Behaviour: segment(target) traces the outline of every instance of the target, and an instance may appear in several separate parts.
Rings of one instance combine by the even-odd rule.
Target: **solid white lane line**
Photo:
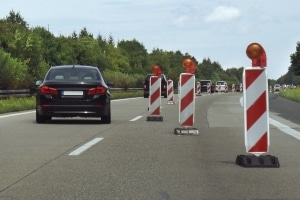
[[[75,150],[68,154],[71,156],[76,155],[74,156],[79,155],[83,152],[90,148],[94,145],[101,141],[104,138],[96,138],[87,143],[81,146]]]
[[[283,132],[299,140],[300,140],[300,132],[297,131],[284,124],[277,121],[269,117],[269,124],[271,124],[276,127]],[[243,97],[241,97],[240,100],[240,102],[243,108]]]
[[[27,114],[35,113],[37,111],[28,111],[30,112],[25,112],[10,114],[8,114],[0,116],[0,120],[2,118],[5,118],[17,116]]]
[[[136,121],[144,116],[138,116],[134,118],[128,121]]]
[[[275,126],[280,130],[285,133],[291,136],[296,138],[296,139],[300,140],[300,132],[297,131],[293,129],[288,126],[281,123],[271,118],[269,118],[269,123]]]

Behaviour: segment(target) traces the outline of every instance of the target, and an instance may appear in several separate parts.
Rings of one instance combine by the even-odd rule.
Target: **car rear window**
[[[54,69],[50,70],[46,78],[46,80],[68,81],[85,81],[100,80],[100,77],[98,71],[94,69],[89,69],[75,68],[77,69],[70,68],[66,68],[64,69]]]
[[[225,82],[223,81],[218,81],[217,84],[217,85],[221,84],[219,85],[225,85]]]

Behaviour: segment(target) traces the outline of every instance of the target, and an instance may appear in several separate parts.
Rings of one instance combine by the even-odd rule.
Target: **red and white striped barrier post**
[[[266,55],[262,47],[257,43],[253,43],[250,45],[255,45],[254,49],[256,53],[251,52],[248,48],[253,49],[253,46],[248,46],[247,50],[247,54],[252,60],[252,64],[253,68],[244,69],[243,76],[243,96],[244,104],[243,102],[244,112],[244,124],[245,140],[246,152],[253,155],[241,155],[236,158],[236,163],[244,167],[279,167],[279,162],[277,158],[273,156],[267,155],[262,155],[268,152],[270,143],[269,134],[269,115],[268,96],[268,92],[267,77],[265,68],[266,64]],[[253,59],[257,59],[261,59],[258,64],[253,63]],[[256,50],[261,47],[261,52],[258,56]],[[255,56],[251,55],[255,54]]]
[[[216,88],[216,89],[219,94],[220,90],[220,85],[218,84],[217,83]]]
[[[174,104],[174,93],[173,80],[168,80],[167,83],[167,104]]]
[[[235,92],[235,84],[233,82],[232,87],[232,92]]]
[[[245,138],[246,152],[259,156],[269,151],[269,119],[268,98],[268,94],[266,70],[263,68],[250,68],[244,70],[244,107],[244,120]]]
[[[207,83],[207,94],[211,94],[211,84],[209,83]]]
[[[198,135],[199,133],[198,129],[192,127],[194,123],[195,111],[195,74],[194,76],[195,70],[195,65],[193,61],[189,58],[188,58],[183,61],[183,64],[186,69],[186,73],[184,73],[180,74],[180,83],[179,88],[180,86],[179,105],[179,123],[180,123],[182,127],[180,128],[175,128],[174,133],[177,135],[185,135],[183,134],[192,135]]]
[[[156,65],[152,68],[155,73],[155,75],[150,77],[149,90],[149,107],[148,107],[150,114],[151,115],[147,117],[147,121],[163,121],[163,117],[161,115],[160,117],[161,99],[161,74],[157,73],[157,71],[156,70],[160,71],[160,69],[157,69],[159,67]]]
[[[240,88],[240,92],[243,92],[243,84],[241,82],[239,86]]]
[[[201,86],[200,82],[196,82],[198,83],[196,84],[197,90],[196,95],[201,96]]]

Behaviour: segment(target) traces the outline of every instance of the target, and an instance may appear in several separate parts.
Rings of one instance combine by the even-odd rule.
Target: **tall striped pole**
[[[147,121],[163,121],[163,117],[161,115],[160,117],[161,99],[161,70],[159,66],[158,65],[154,65],[152,68],[152,69],[154,76],[152,76],[150,77],[149,86],[149,104],[148,109],[150,113],[150,116],[147,117]]]
[[[174,93],[173,80],[168,80],[167,83],[167,104],[174,104]]]
[[[260,44],[256,43],[251,43],[248,47],[246,52],[248,57],[252,59],[252,68],[244,69],[243,74],[243,93],[244,121],[244,128],[246,152],[252,155],[241,155],[237,156],[236,160],[236,164],[240,165],[244,167],[267,167],[278,168],[280,165],[277,157],[269,155],[265,155],[269,150],[270,141],[269,132],[269,116],[268,93],[268,88],[266,70],[266,55],[264,50]]]
[[[183,65],[186,69],[186,73],[181,73],[180,76],[179,86],[180,90],[179,97],[179,123],[181,124],[181,128],[175,128],[174,133],[174,134],[179,135],[198,135],[199,133],[198,129],[191,127],[194,125],[195,109],[195,74],[194,76],[195,70],[195,64],[193,60],[189,58],[188,58],[183,61]]]
[[[250,68],[244,70],[244,84],[244,122],[245,140],[246,152],[259,156],[267,152],[268,152],[270,143],[269,136],[269,117],[268,94],[267,79],[266,72],[265,68]]]
[[[149,111],[151,114],[152,115],[160,115],[161,97],[161,77],[159,76],[152,76],[150,77],[149,100]]]
[[[193,126],[194,122],[195,103],[194,98],[195,100],[195,78],[194,74],[186,73],[182,73],[180,76],[180,87],[182,92],[180,93],[179,114],[179,122],[180,122],[182,126],[189,127]]]

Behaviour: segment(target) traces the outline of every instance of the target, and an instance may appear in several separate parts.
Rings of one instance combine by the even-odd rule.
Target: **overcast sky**
[[[18,11],[30,27],[42,26],[48,29],[56,36],[61,34],[69,37],[75,30],[78,34],[84,27],[95,36],[100,35],[107,38],[111,35],[116,41],[136,39],[145,46],[149,53],[155,48],[170,51],[175,51],[179,50],[183,53],[188,53],[193,56],[200,62],[205,58],[209,58],[213,61],[219,62],[223,69],[235,67],[251,67],[251,61],[246,54],[246,48],[250,43],[257,42],[263,46],[267,55],[267,73],[269,79],[277,79],[288,71],[290,64],[290,55],[296,51],[297,42],[300,41],[300,1],[296,0],[215,0],[208,1],[194,0],[87,0],[53,0],[49,1],[33,0],[0,0],[0,18],[5,18],[11,10]]]

